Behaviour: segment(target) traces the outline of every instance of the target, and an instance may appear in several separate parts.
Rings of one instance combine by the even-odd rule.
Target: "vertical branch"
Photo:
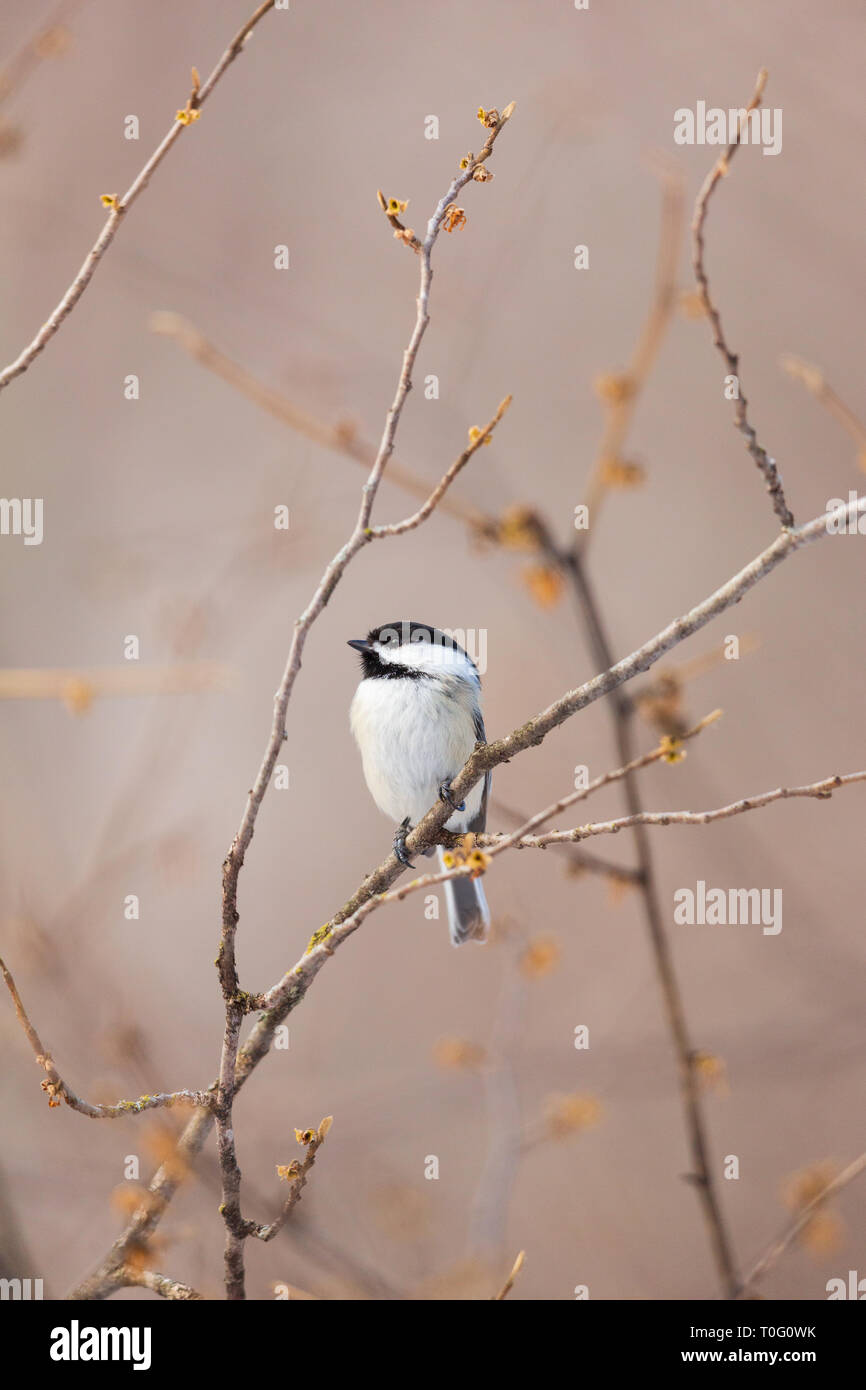
[[[677,288],[677,270],[681,249],[684,219],[684,191],[680,175],[665,172],[662,179],[662,213],[652,303],[627,369],[623,373],[604,377],[605,389],[602,393],[605,409],[604,428],[595,463],[587,485],[586,502],[590,517],[597,520],[602,503],[608,492],[611,473],[628,467],[622,455],[639,398],[653,367],[673,315]],[[574,550],[584,555],[589,545],[590,529],[575,533]]]
[[[694,1064],[695,1052],[690,1038],[682,995],[661,910],[647,828],[639,823],[634,829],[642,903],[651,942],[656,973],[677,1058],[679,1081],[689,1140],[692,1170],[689,1176],[698,1191],[718,1272],[727,1295],[733,1296],[739,1284],[733,1253],[709,1163],[709,1147],[700,1100],[699,1081]],[[596,597],[581,557],[573,552],[564,559],[589,635],[594,661],[607,670],[613,663],[613,652],[602,619]],[[631,698],[618,688],[611,692],[614,729],[619,759],[623,768],[635,758],[633,727],[634,706]],[[629,815],[638,815],[643,809],[636,772],[630,771],[622,778]]]
[[[296,621],[288,656],[275,700],[270,736],[237,833],[222,866],[222,924],[217,964],[226,1017],[216,1108],[218,1149],[223,1179],[223,1203],[221,1209],[226,1226],[225,1275],[228,1299],[244,1299],[243,1241],[253,1228],[242,1220],[240,1205],[241,1173],[237,1158],[232,1123],[232,1103],[237,1084],[240,1028],[251,1001],[239,988],[236,962],[237,900],[239,877],[259,812],[285,738],[288,706],[310,628],[325,607],[350,562],[359,551],[375,537],[369,522],[379,485],[394,448],[395,434],[411,387],[415,361],[429,322],[429,299],[432,280],[432,252],[447,215],[459,191],[482,171],[498,135],[515,109],[513,102],[490,122],[484,146],[452,182],[429,221],[423,243],[399,223],[396,235],[419,255],[420,275],[415,322],[404,353],[396,388],[373,465],[363,489],[357,520],[349,539],[331,560],[308,606]]]
[[[712,325],[715,345],[723,358],[729,373],[738,379],[734,415],[736,427],[744,437],[748,451],[762,475],[775,512],[783,529],[794,527],[794,518],[787,504],[777,465],[758,441],[756,431],[748,417],[748,405],[739,376],[739,357],[729,347],[724,334],[720,314],[712,298],[704,263],[704,227],[710,199],[716,187],[729,170],[730,163],[741,143],[743,132],[752,112],[759,108],[768,76],[767,70],[763,68],[759,72],[754,93],[738,124],[736,137],[710,171],[697,197],[692,224],[693,252],[693,266],[704,309]]]
[[[475,1255],[499,1256],[505,1244],[508,1205],[520,1158],[522,1139],[521,1113],[513,1063],[525,1019],[528,984],[520,972],[519,960],[522,943],[506,942],[507,956],[503,965],[500,995],[489,1058],[484,1062],[483,1075],[488,1133],[488,1151],[470,1211],[469,1250]]]

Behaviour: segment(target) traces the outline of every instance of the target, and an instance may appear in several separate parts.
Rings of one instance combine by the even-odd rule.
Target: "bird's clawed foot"
[[[413,867],[413,862],[409,857],[406,850],[406,838],[407,834],[411,828],[410,819],[408,815],[401,823],[394,836],[393,847],[395,855],[400,863],[406,867]]]
[[[451,789],[450,780],[440,785],[439,790],[439,798],[453,810],[457,812],[461,812],[465,810],[465,801],[458,804],[455,801]]]

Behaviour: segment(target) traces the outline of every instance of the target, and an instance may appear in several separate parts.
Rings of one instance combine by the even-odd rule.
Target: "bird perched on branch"
[[[393,850],[402,864],[410,865],[404,842],[410,829],[419,822],[439,797],[455,812],[446,823],[447,830],[479,832],[485,829],[490,774],[472,788],[463,803],[455,804],[450,786],[478,743],[486,740],[480,702],[480,678],[476,665],[457,642],[431,625],[402,620],[371,630],[366,637],[347,643],[361,654],[362,678],[351,704],[351,728],[360,749],[366,783],[379,809],[398,824]],[[480,880],[461,875],[444,883],[452,944],[485,940],[491,917]],[[443,850],[439,848],[439,862],[443,865]]]

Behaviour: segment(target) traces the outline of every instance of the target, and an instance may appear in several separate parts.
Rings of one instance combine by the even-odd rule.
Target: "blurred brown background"
[[[431,321],[417,375],[438,374],[440,400],[412,393],[399,433],[397,458],[432,484],[509,390],[512,412],[457,484],[460,497],[497,514],[518,501],[538,506],[565,540],[598,449],[602,419],[592,380],[627,361],[651,298],[661,199],[651,152],[661,152],[685,177],[687,208],[717,151],[673,145],[673,111],[684,105],[745,105],[762,63],[771,71],[765,102],[784,111],[781,155],[743,149],[709,214],[707,264],[762,440],[778,459],[798,522],[863,484],[852,440],[778,364],[786,351],[819,363],[841,396],[862,410],[863,8],[856,0],[707,3],[571,3],[294,4],[267,18],[126,220],[84,298],[41,358],[4,395],[3,495],[45,498],[45,543],[2,539],[3,667],[87,669],[123,665],[123,637],[139,635],[142,666],[209,660],[235,672],[222,691],[99,699],[77,714],[55,699],[4,702],[1,945],[35,1021],[69,1084],[95,1100],[207,1084],[217,1071],[222,1008],[213,963],[218,938],[220,867],[264,748],[293,622],[356,518],[362,470],[274,421],[147,326],[154,310],[180,312],[233,358],[316,417],[378,439],[414,314],[418,262],[390,236],[375,191],[410,199],[408,225],[422,229],[464,153],[484,143],[475,109],[518,102],[491,161],[495,182],[464,191],[468,225],[437,245]],[[519,1248],[528,1255],[512,1298],[567,1299],[584,1283],[593,1298],[714,1298],[718,1288],[688,1165],[680,1100],[638,895],[613,896],[600,877],[568,878],[560,855],[527,853],[498,861],[486,884],[494,913],[508,911],[511,944],[456,952],[417,896],[372,918],[325,968],[290,1024],[290,1048],[265,1060],[235,1110],[248,1213],[264,1219],[280,1199],[273,1166],[295,1157],[294,1126],[336,1119],[292,1227],[249,1255],[249,1296],[269,1299],[278,1280],[326,1297],[490,1296]],[[842,1164],[863,1149],[863,788],[821,802],[792,802],[709,827],[652,830],[660,887],[696,1044],[725,1060],[730,1094],[706,1094],[714,1163],[739,1155],[741,1179],[721,1182],[723,1207],[744,1269],[785,1221],[784,1179],[825,1159]],[[268,794],[240,886],[242,984],[269,986],[388,849],[392,830],[371,804],[347,726],[357,663],[344,641],[396,616],[488,632],[487,733],[500,735],[595,671],[569,597],[543,608],[526,586],[521,556],[471,543],[460,523],[438,514],[418,533],[363,551],[311,635],[289,717],[290,790]],[[0,111],[21,144],[2,161],[2,361],[14,358],[58,300],[102,225],[99,194],[125,190],[186,99],[192,62],[204,77],[253,5],[246,0],[86,0],[68,13],[65,51],[37,62]],[[650,768],[641,785],[650,809],[702,808],[863,766],[863,538],[810,547],[674,656],[677,661],[717,649],[727,633],[759,635],[759,648],[694,680],[688,712],[726,711],[680,766]],[[731,418],[707,322],[677,312],[635,419],[627,453],[647,468],[644,487],[610,496],[591,542],[590,562],[619,658],[716,587],[773,539],[775,519]],[[164,1140],[151,1120],[94,1123],[44,1102],[35,1065],[5,1000],[0,1005],[5,1225],[13,1208],[28,1267],[57,1298],[102,1255],[122,1223],[124,1157],[138,1154],[145,1181]],[[522,1154],[508,1204],[504,1245],[484,1270],[467,1262],[467,1232],[490,1140],[480,1072],[444,1064],[437,1040],[460,1037],[488,1048],[513,982],[526,993],[512,1060],[523,1124],[532,1130],[556,1093],[596,1097],[603,1110],[597,1126]],[[528,812],[567,792],[577,763],[596,775],[617,762],[604,702],[495,775],[495,793]],[[157,1267],[219,1296],[221,1238],[212,1150],[163,1223]],[[770,1297],[821,1299],[827,1278],[866,1268],[866,1187],[853,1185],[838,1202],[827,1254],[792,1249],[765,1284]],[[673,890],[707,884],[784,889],[784,929],[673,927]],[[8,62],[58,9],[5,3],[0,12],[0,59]],[[514,972],[515,940],[554,938],[560,958],[538,979]],[[396,520],[413,502],[386,484],[375,515]],[[613,790],[564,824],[621,812]],[[624,835],[591,844],[613,862],[632,862]],[[271,525],[278,503],[292,509],[288,534]],[[290,246],[291,270],[273,269],[276,244]],[[572,268],[576,243],[589,245],[590,270]],[[140,921],[124,920],[123,899],[140,896]],[[139,116],[141,140],[122,138],[126,115]],[[140,400],[124,399],[126,375],[140,377]],[[572,1046],[577,1024],[590,1028],[589,1051]],[[427,115],[439,116],[439,141],[423,138]]]

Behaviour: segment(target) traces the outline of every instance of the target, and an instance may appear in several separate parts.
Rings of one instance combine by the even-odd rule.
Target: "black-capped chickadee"
[[[438,798],[455,808],[446,825],[449,830],[479,832],[485,828],[490,774],[472,788],[463,804],[455,805],[449,786],[471,754],[476,743],[486,741],[480,702],[480,680],[477,668],[462,647],[437,628],[404,619],[372,630],[366,638],[348,642],[361,654],[363,676],[351,704],[350,725],[360,749],[366,783],[379,809],[399,825],[394,841],[395,854],[408,866],[404,839]],[[461,876],[444,883],[452,944],[485,939],[491,917],[480,881]]]

